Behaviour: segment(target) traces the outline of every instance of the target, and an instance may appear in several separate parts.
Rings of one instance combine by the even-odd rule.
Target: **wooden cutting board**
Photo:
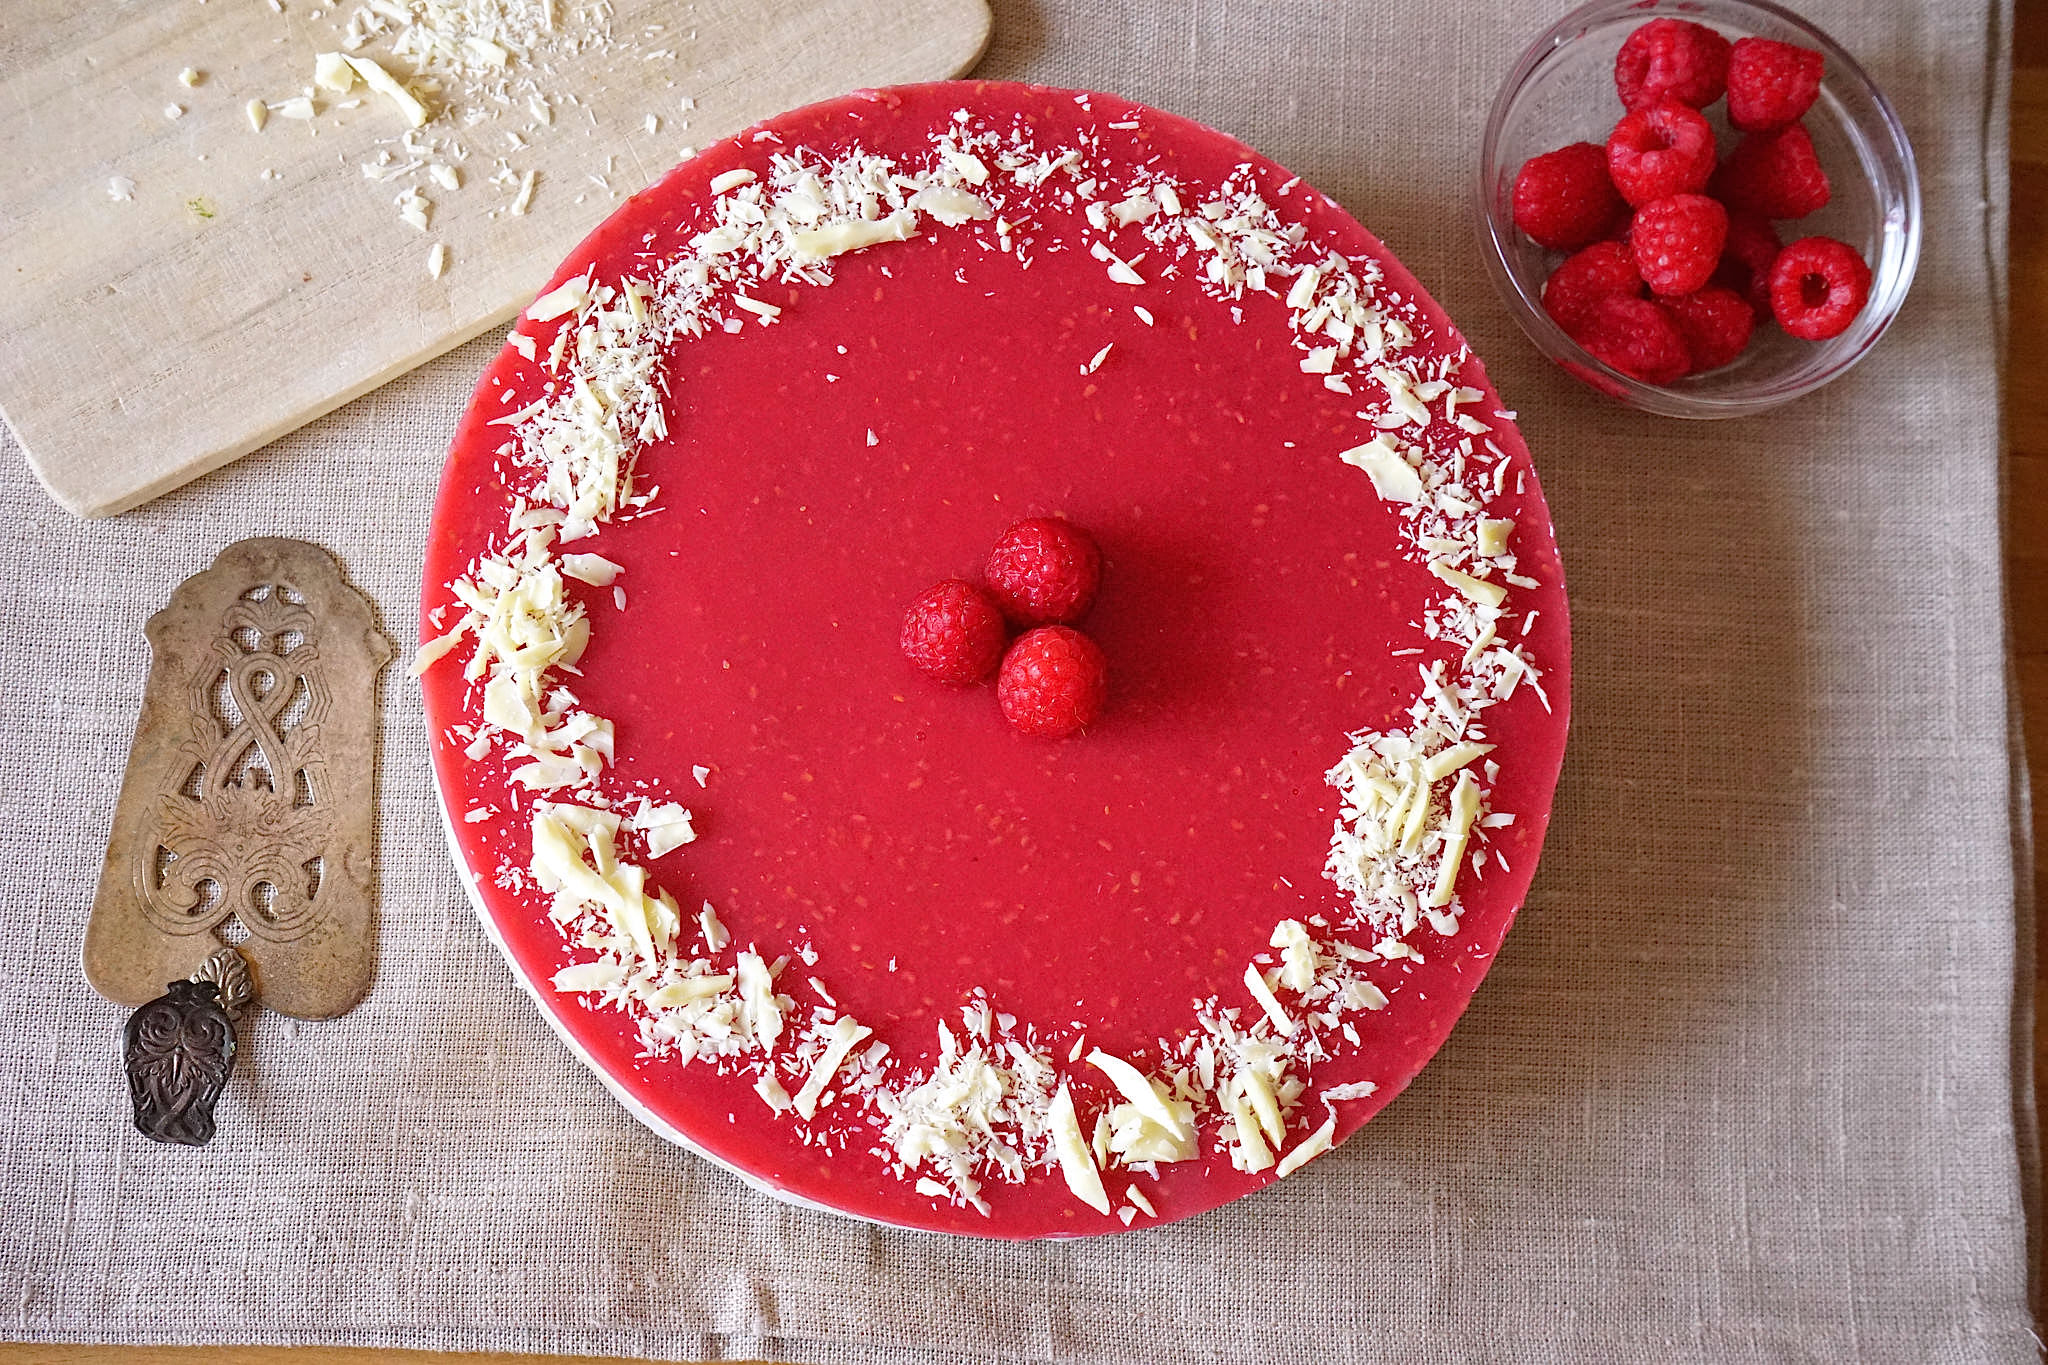
[[[575,243],[630,195],[698,147],[778,111],[856,88],[957,75],[978,59],[990,27],[984,0],[379,0],[367,11],[381,27],[355,49],[404,80],[433,116],[411,135],[402,103],[359,83],[344,94],[314,86],[316,54],[342,50],[357,0],[5,0],[0,5],[0,165],[11,166],[0,214],[0,407],[37,475],[60,504],[86,517],[119,513],[220,466],[512,316]],[[420,39],[492,35],[530,38],[526,46],[458,47],[456,72],[418,57]],[[401,220],[398,200],[413,186],[429,204],[425,230]],[[442,12],[407,41],[397,15]],[[249,101],[267,104],[262,130],[251,127]],[[443,276],[429,274],[434,245],[446,248]],[[494,14],[512,18],[503,29],[478,24]]]

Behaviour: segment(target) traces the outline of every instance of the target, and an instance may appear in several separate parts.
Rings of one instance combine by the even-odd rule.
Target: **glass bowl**
[[[1911,285],[1921,244],[1921,203],[1913,152],[1896,112],[1856,62],[1828,36],[1779,6],[1759,0],[1594,0],[1563,18],[1528,47],[1497,96],[1486,125],[1474,188],[1481,250],[1502,297],[1539,350],[1599,391],[1644,411],[1687,418],[1737,417],[1769,409],[1827,384],[1862,359],[1887,329]],[[1845,333],[1822,342],[1801,341],[1763,323],[1745,354],[1726,366],[1661,386],[1643,383],[1600,363],[1569,338],[1541,307],[1542,283],[1565,254],[1541,248],[1512,224],[1511,191],[1515,175],[1527,158],[1579,140],[1601,144],[1624,112],[1613,84],[1614,59],[1624,39],[1640,25],[1662,15],[1704,24],[1731,38],[1759,36],[1811,47],[1825,55],[1824,85],[1804,121],[1833,188],[1830,204],[1806,218],[1775,224],[1786,241],[1810,235],[1832,236],[1860,250],[1874,271],[1869,302]],[[1705,111],[1725,152],[1734,143],[1722,100]]]

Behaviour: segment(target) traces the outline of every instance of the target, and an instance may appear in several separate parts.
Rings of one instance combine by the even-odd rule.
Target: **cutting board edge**
[[[516,316],[525,303],[522,299],[477,323],[437,337],[324,398],[312,400],[242,436],[191,452],[140,483],[110,487],[104,466],[76,466],[62,455],[46,461],[38,447],[63,443],[60,424],[43,421],[45,412],[24,413],[33,427],[25,431],[0,394],[0,417],[21,447],[25,461],[47,495],[63,510],[84,519],[105,519],[135,509],[242,458]],[[965,22],[957,34],[958,47],[933,74],[918,79],[949,79],[965,75],[984,58],[993,36],[994,20],[990,0],[948,0]]]
[[[963,78],[986,57],[993,36],[994,22],[991,0],[973,0],[980,13],[981,21],[978,34],[969,55],[940,79],[954,79]]]
[[[61,508],[83,519],[94,520],[116,516],[139,507],[218,470],[440,356],[500,326],[508,325],[525,305],[516,304],[488,316],[469,329],[447,334],[331,397],[257,431],[249,437],[198,454],[145,484],[102,498],[85,478],[75,486],[47,467],[31,439],[0,405],[0,421],[5,421],[39,484]]]

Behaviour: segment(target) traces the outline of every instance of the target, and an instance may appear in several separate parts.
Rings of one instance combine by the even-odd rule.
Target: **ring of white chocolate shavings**
[[[1373,1093],[1372,1081],[1320,1088],[1321,1119],[1304,1105],[1315,1064],[1359,1040],[1358,1017],[1387,1007],[1366,966],[1421,955],[1405,939],[1422,921],[1446,937],[1458,932],[1460,879],[1484,875],[1489,831],[1514,819],[1487,807],[1494,775],[1483,714],[1525,684],[1542,695],[1536,665],[1504,636],[1509,588],[1535,585],[1515,572],[1511,522],[1486,514],[1510,470],[1473,389],[1457,382],[1469,351],[1428,361],[1413,345],[1420,310],[1382,285],[1378,263],[1324,250],[1274,209],[1247,163],[1218,185],[1182,184],[1143,168],[1119,185],[1095,170],[1098,134],[1056,149],[977,125],[963,109],[913,165],[857,151],[829,160],[799,147],[773,151],[767,174],[733,169],[712,180],[714,222],[652,274],[605,281],[588,271],[536,300],[510,342],[549,375],[542,398],[494,420],[509,429],[503,453],[532,483],[511,505],[504,541],[449,587],[463,616],[419,651],[416,674],[470,642],[464,673],[480,702],[476,725],[455,727],[473,760],[497,749],[519,764],[511,776],[533,792],[531,867],[498,869],[501,885],[539,885],[573,957],[552,985],[633,1017],[646,1052],[751,1073],[765,1108],[814,1146],[867,1145],[925,1197],[989,1211],[990,1180],[1017,1183],[1057,1167],[1075,1198],[1126,1223],[1155,1214],[1146,1177],[1204,1150],[1225,1151],[1239,1170],[1289,1173],[1331,1145],[1338,1103]],[[977,990],[926,1067],[893,1056],[832,995],[807,944],[772,958],[728,932],[709,903],[688,916],[631,855],[634,844],[656,857],[694,837],[683,805],[606,795],[612,726],[582,709],[564,678],[588,642],[591,621],[564,582],[611,586],[621,567],[565,546],[651,506],[659,490],[636,491],[634,452],[665,435],[663,354],[691,336],[772,325],[781,311],[748,292],[764,280],[829,285],[834,257],[934,231],[967,232],[1026,269],[1053,224],[1083,222],[1083,248],[1142,306],[1146,277],[1182,276],[1224,301],[1260,291],[1284,298],[1304,380],[1361,398],[1360,441],[1341,453],[1402,516],[1402,552],[1444,582],[1421,628],[1463,655],[1422,666],[1406,729],[1356,733],[1326,777],[1342,796],[1325,873],[1343,895],[1330,914],[1280,922],[1237,990],[1196,1003],[1192,1029],[1142,1059],[1088,1050],[1073,1029],[1022,1024]],[[1121,1097],[1083,1123],[1067,1080],[1085,1065]]]

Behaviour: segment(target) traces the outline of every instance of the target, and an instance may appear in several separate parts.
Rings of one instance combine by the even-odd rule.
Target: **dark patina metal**
[[[237,1050],[234,1024],[222,1007],[220,987],[212,980],[172,981],[166,994],[136,1009],[124,1029],[124,1056],[136,1128],[152,1140],[198,1147],[210,1141],[215,1131],[213,1108],[225,1085]]]

